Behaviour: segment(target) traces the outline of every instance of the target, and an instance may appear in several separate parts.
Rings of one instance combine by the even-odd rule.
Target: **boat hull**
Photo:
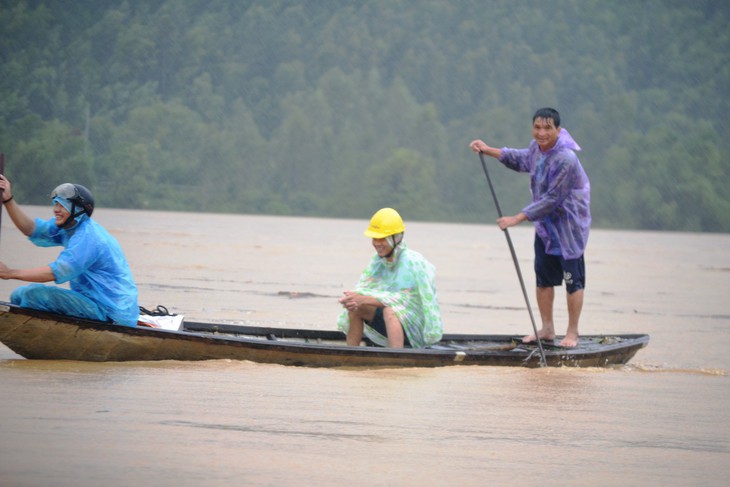
[[[371,346],[346,346],[342,332],[274,328],[195,322],[185,323],[181,332],[143,327],[126,327],[21,308],[0,302],[0,341],[16,353],[28,359],[110,362],[175,360],[192,361],[229,359],[275,364],[316,367],[433,367],[457,365],[541,367],[540,353],[536,346],[522,344],[514,337],[503,335],[467,335],[447,334],[437,346],[426,349],[394,349]],[[649,340],[648,335],[625,335],[581,337],[581,344],[575,348],[565,348],[544,343],[547,366],[602,367],[627,363]]]

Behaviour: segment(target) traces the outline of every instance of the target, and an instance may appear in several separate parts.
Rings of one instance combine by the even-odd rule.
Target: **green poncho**
[[[384,305],[391,308],[399,318],[409,342],[413,348],[424,348],[437,342],[442,338],[443,326],[434,282],[435,268],[418,252],[408,249],[404,241],[396,247],[392,263],[375,255],[360,277],[355,292],[365,296],[372,296]],[[364,335],[381,346],[387,346],[387,338],[365,324]],[[349,328],[348,310],[344,310],[338,320],[338,328],[346,333]]]

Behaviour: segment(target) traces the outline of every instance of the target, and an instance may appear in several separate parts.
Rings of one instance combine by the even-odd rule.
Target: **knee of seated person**
[[[22,293],[21,288],[17,288],[11,293],[10,298],[10,300],[11,304],[18,305],[19,305],[21,300],[22,300]]]
[[[10,298],[10,302],[15,305],[21,305],[24,300],[30,295],[32,296],[34,294],[34,290],[37,290],[40,284],[29,284],[17,288],[12,292]]]
[[[393,319],[393,318],[397,320],[398,318],[394,310],[390,307],[384,307],[383,311],[383,315],[384,319]]]

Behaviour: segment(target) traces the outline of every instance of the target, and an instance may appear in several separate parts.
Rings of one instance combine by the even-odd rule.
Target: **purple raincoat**
[[[499,161],[507,167],[518,172],[530,172],[532,203],[521,211],[535,224],[536,232],[543,242],[547,253],[553,255],[561,255],[566,259],[576,259],[584,254],[587,243],[591,221],[590,208],[590,182],[575,152],[582,150],[565,129],[561,129],[555,146],[545,153],[541,151],[536,141],[532,141],[527,149],[503,148]]]

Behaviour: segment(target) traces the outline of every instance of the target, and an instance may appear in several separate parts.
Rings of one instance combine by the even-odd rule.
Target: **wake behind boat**
[[[0,341],[16,353],[28,359],[106,362],[177,360],[188,361],[227,359],[286,365],[317,367],[432,367],[455,365],[475,365],[540,367],[541,359],[537,345],[523,345],[519,338],[508,335],[483,335],[445,334],[439,343],[426,349],[393,349],[374,346],[347,347],[343,332],[306,329],[292,329],[187,321],[177,330],[142,327],[128,327],[22,308],[0,301]],[[565,348],[543,341],[547,366],[600,367],[625,364],[650,341],[646,334],[623,334],[619,335],[581,336],[579,345],[574,348]]]

